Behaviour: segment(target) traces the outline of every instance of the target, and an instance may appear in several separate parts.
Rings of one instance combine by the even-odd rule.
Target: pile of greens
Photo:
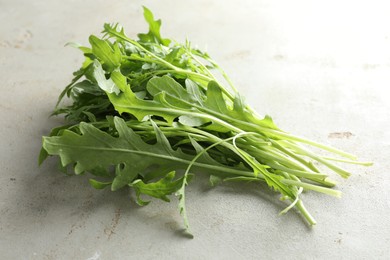
[[[354,156],[336,149],[285,132],[278,128],[269,116],[261,118],[247,105],[226,74],[208,54],[192,47],[188,41],[183,44],[177,43],[160,35],[161,20],[155,20],[150,10],[144,7],[144,15],[149,27],[149,33],[138,35],[138,40],[130,39],[119,24],[104,24],[103,37],[89,36],[90,47],[71,44],[83,52],[85,60],[72,81],[60,95],[54,115],[64,114],[68,124],[52,129],[50,136],[43,137],[43,144],[39,159],[40,164],[50,155],[59,155],[63,169],[72,168],[76,174],[90,173],[95,176],[89,183],[98,190],[109,186],[114,191],[128,186],[135,190],[137,203],[144,206],[150,202],[141,198],[146,195],[168,201],[168,196],[174,194],[178,196],[180,212],[184,219],[185,228],[189,230],[185,201],[185,190],[195,174],[208,174],[212,186],[224,181],[264,182],[273,190],[281,194],[281,199],[289,203],[281,213],[285,213],[292,208],[296,208],[311,226],[316,222],[304,206],[299,195],[306,189],[340,197],[340,192],[331,188],[336,184],[326,174],[318,169],[314,164],[322,164],[345,178],[351,175],[331,161],[367,165],[371,164],[356,161]],[[339,156],[335,158],[319,155],[309,150],[307,146],[317,147]],[[61,105],[65,96],[71,99],[67,105]],[[212,73],[218,73],[223,83]]]

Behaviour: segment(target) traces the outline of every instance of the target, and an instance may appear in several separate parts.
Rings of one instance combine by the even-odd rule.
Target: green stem
[[[342,159],[330,157],[321,156],[323,157],[320,157],[326,160],[328,160],[340,162],[351,164],[366,166],[372,166],[373,164],[373,162],[365,162],[355,161]]]
[[[338,190],[336,190],[328,188],[315,185],[299,181],[292,180],[286,179],[282,179],[281,182],[287,185],[292,185],[304,188],[305,189],[312,190],[329,195],[341,198],[341,192]]]
[[[302,201],[300,200],[299,200],[296,205],[297,208],[304,217],[308,222],[311,226],[315,225],[316,223],[315,219],[314,219],[305,207]]]
[[[309,157],[321,163],[326,166],[330,169],[337,173],[344,178],[348,178],[350,175],[350,173],[343,169],[318,156],[310,151],[297,144],[290,142],[289,141],[289,146],[293,148],[294,148],[295,151],[299,153],[304,154]]]
[[[210,81],[214,79],[202,74],[182,69],[159,57],[145,48],[140,44],[136,41],[133,40],[110,28],[106,28],[106,32],[120,39],[128,42],[132,44],[155,59],[156,59],[159,64],[167,67],[170,68],[178,73],[197,77],[204,80],[205,80],[209,82]],[[222,90],[227,97],[232,101],[234,100],[234,96],[231,93],[221,86]],[[151,60],[147,60],[139,59],[137,60],[141,60],[149,62],[154,62]],[[132,58],[130,57],[126,57],[130,59]]]

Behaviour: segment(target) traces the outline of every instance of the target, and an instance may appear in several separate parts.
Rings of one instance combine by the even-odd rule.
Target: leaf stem
[[[296,205],[296,206],[299,211],[308,222],[310,226],[312,226],[316,224],[316,222],[315,220],[305,207],[302,201],[300,200],[299,199]]]

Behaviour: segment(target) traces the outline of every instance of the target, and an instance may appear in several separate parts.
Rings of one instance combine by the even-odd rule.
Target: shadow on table
[[[126,188],[112,193],[109,188],[102,190],[97,190],[91,187],[88,182],[90,175],[72,176],[65,175],[58,170],[57,165],[57,158],[52,158],[48,159],[41,167],[36,169],[36,173],[31,175],[23,182],[24,186],[20,192],[20,197],[15,199],[16,205],[24,205],[18,208],[19,214],[23,214],[25,219],[33,223],[42,224],[53,216],[59,215],[75,220],[71,225],[69,233],[72,233],[76,226],[82,227],[93,214],[95,216],[103,211],[105,216],[111,214],[112,218],[106,218],[104,224],[105,228],[104,232],[109,240],[114,233],[120,217],[133,218],[141,218],[136,221],[141,222],[147,220],[155,221],[152,211],[145,210],[134,202],[134,194]],[[254,197],[259,199],[259,203],[266,203],[275,207],[281,210],[285,208],[287,204],[278,200],[279,195],[269,189],[265,183],[241,183],[237,182],[233,183],[229,182],[223,183],[215,187],[210,187],[207,177],[200,174],[189,187],[191,191],[200,197],[212,191],[217,196],[229,194],[244,200]],[[183,229],[183,225],[177,209],[177,202],[172,195],[172,202],[176,208],[168,214],[162,215],[158,223],[162,224],[164,229],[168,229],[169,232],[173,231],[173,235],[179,237],[191,238],[192,236]],[[153,203],[147,207],[156,207],[163,209],[167,204],[163,202],[153,199]],[[292,210],[290,214],[300,215]],[[233,196],[229,196],[222,199],[228,199]],[[176,221],[169,220],[171,218]]]

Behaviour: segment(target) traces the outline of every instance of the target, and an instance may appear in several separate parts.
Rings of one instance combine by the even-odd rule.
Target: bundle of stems
[[[304,206],[300,196],[305,189],[340,197],[340,191],[333,189],[336,183],[314,165],[320,163],[346,179],[350,173],[336,165],[334,161],[353,164],[372,165],[367,162],[360,162],[351,154],[283,131],[277,127],[269,116],[261,118],[244,100],[225,72],[208,54],[192,47],[188,40],[182,45],[160,35],[161,20],[155,20],[150,10],[144,7],[144,16],[149,25],[149,33],[139,34],[137,41],[128,37],[120,25],[104,24],[103,37],[89,36],[90,47],[72,44],[83,52],[85,60],[80,69],[74,73],[75,77],[60,95],[54,115],[64,114],[69,123],[53,129],[50,136],[44,137],[40,158],[40,164],[50,155],[59,155],[63,169],[72,167],[77,175],[87,172],[97,176],[89,181],[97,189],[108,187],[115,191],[126,186],[135,189],[138,204],[143,205],[149,203],[141,197],[146,195],[168,201],[171,194],[176,194],[179,199],[179,206],[187,231],[189,227],[185,204],[185,188],[195,174],[209,174],[212,186],[224,181],[264,182],[276,192],[281,193],[281,199],[289,202],[282,214],[293,208],[297,209],[311,226],[316,222]],[[337,157],[324,156],[310,151],[310,146],[322,149]],[[61,105],[65,95],[71,100],[71,105]]]

